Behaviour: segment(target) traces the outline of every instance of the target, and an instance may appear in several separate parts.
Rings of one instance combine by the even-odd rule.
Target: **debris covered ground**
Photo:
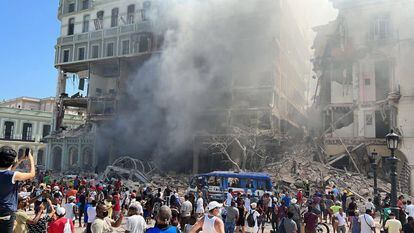
[[[335,185],[342,190],[346,189],[363,199],[373,195],[373,180],[362,174],[341,170],[314,160],[315,154],[311,146],[303,145],[298,145],[291,148],[290,152],[285,152],[279,161],[266,165],[264,171],[270,174],[274,182],[277,182],[279,187],[284,187],[288,189],[295,190],[304,187],[304,182],[309,182],[311,189],[326,187],[328,185]],[[390,186],[391,185],[378,179],[378,184],[379,192],[390,192]]]

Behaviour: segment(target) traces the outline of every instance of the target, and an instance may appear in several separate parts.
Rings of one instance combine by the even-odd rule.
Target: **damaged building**
[[[199,8],[208,20],[200,20],[198,28],[188,33],[187,21],[181,19],[178,14],[172,16],[180,7],[169,5],[171,1],[113,0],[60,0],[58,17],[61,22],[61,36],[57,39],[55,66],[58,70],[57,100],[54,115],[54,132],[48,139],[50,149],[48,167],[60,171],[72,170],[75,165],[84,170],[103,171],[107,165],[121,156],[129,156],[140,159],[153,160],[159,165],[172,158],[179,160],[177,171],[199,172],[217,169],[249,168],[250,160],[242,154],[251,153],[262,162],[266,162],[266,151],[275,151],[283,137],[302,137],[305,131],[306,77],[310,73],[309,51],[302,32],[292,15],[286,0],[247,3],[240,12],[234,11],[236,1],[212,1],[208,8]],[[61,130],[61,118],[71,109],[83,110],[86,120],[84,125],[74,130]],[[68,93],[67,81],[72,80],[76,87],[74,93]],[[194,42],[188,43],[190,35]]]
[[[374,151],[380,155],[375,159],[382,171],[380,176],[385,179],[389,179],[389,168],[385,158],[390,155],[385,144],[385,136],[392,128],[402,136],[402,145],[397,154],[400,160],[398,168],[399,176],[398,185],[401,191],[408,193],[414,189],[412,168],[414,164],[413,149],[414,123],[411,117],[414,112],[414,84],[412,80],[413,67],[411,63],[414,46],[412,27],[412,11],[414,3],[410,1],[396,0],[330,0],[339,13],[335,20],[325,25],[314,28],[317,34],[313,46],[315,52],[312,60],[317,81],[317,89],[315,93],[315,104],[319,111],[320,127],[321,143],[327,158],[327,163],[342,168],[350,169],[363,173],[370,173],[369,157]]]

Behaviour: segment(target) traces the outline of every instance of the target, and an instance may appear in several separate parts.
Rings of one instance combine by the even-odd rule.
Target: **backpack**
[[[254,215],[254,210],[252,213],[251,211],[247,217],[247,223],[249,227],[253,227],[257,224],[255,224]]]
[[[63,233],[72,233],[70,222],[70,221],[68,218],[67,220],[64,227]]]

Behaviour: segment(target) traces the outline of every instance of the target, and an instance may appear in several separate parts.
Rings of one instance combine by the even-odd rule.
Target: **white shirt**
[[[375,227],[375,223],[373,217],[367,214],[364,214],[359,216],[359,220],[358,220],[361,224],[361,233],[372,233],[371,227]]]
[[[96,216],[96,207],[91,207],[93,206],[87,208],[88,222],[88,223],[92,223],[95,220]]]
[[[346,224],[346,214],[344,213],[342,213],[342,217],[339,212],[334,215],[338,220],[338,226],[345,226]]]
[[[249,198],[247,196],[244,200],[245,204],[244,204],[247,211],[250,211],[251,207],[251,203]]]
[[[197,206],[196,213],[199,214],[205,213],[204,212],[203,200],[201,197],[197,199],[197,204],[196,202]]]
[[[409,216],[414,217],[414,204],[409,204],[411,205],[407,205],[405,209],[405,211],[408,215]]]
[[[146,228],[146,223],[144,218],[140,215],[134,215],[126,218],[126,223],[125,230],[126,230],[132,233],[144,233]]]
[[[226,198],[226,206],[231,206],[231,201],[232,203],[233,198],[232,194],[228,192]]]
[[[62,207],[64,207],[66,212],[65,217],[68,219],[75,220],[76,217],[73,209],[75,208],[73,207],[77,205],[74,203],[67,203]]]

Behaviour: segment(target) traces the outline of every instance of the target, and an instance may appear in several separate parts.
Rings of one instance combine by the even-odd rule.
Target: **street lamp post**
[[[386,135],[387,148],[391,151],[391,156],[387,159],[390,164],[391,170],[391,208],[398,220],[399,212],[397,205],[397,164],[399,160],[395,155],[395,150],[398,149],[398,145],[400,137],[400,136],[395,133],[394,133],[392,129],[390,133]]]
[[[374,197],[376,197],[378,193],[377,175],[377,168],[376,159],[378,155],[378,154],[375,150],[371,153],[370,158],[371,167],[373,171],[374,187]]]

